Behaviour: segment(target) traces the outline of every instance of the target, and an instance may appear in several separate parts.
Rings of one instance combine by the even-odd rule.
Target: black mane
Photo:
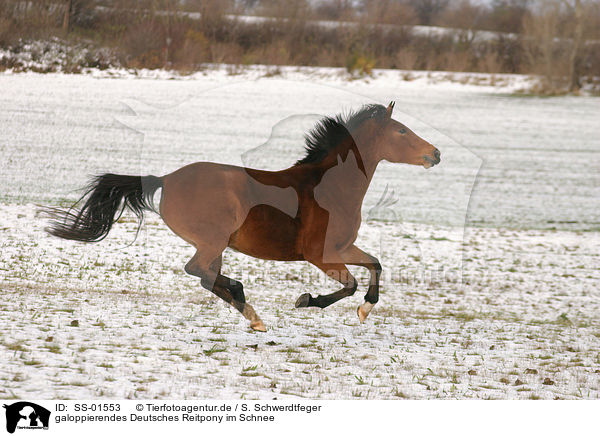
[[[339,114],[334,117],[326,117],[319,121],[313,129],[305,135],[305,144],[306,156],[300,160],[297,161],[295,165],[321,162],[329,153],[343,141],[350,137],[354,143],[351,132],[369,119],[373,118],[380,122],[384,121],[386,114],[386,109],[383,105],[373,104],[369,104],[363,106],[360,110],[346,114]]]

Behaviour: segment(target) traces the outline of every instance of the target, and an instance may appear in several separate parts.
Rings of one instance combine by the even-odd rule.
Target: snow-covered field
[[[180,78],[166,73],[133,75],[117,71],[83,75],[0,74],[0,325],[0,397],[7,398],[369,398],[600,398],[600,250],[599,99],[587,97],[527,98],[502,93],[519,88],[524,78],[457,77],[452,81],[439,75],[378,71],[373,79],[349,81],[332,69],[256,68],[239,73],[227,67]],[[124,217],[105,241],[91,246],[49,238],[43,231],[44,220],[36,215],[36,204],[64,204],[75,199],[91,174],[106,172],[160,175],[193,161],[207,160],[269,168],[284,168],[302,155],[302,135],[321,115],[395,99],[396,117],[442,150],[442,164],[430,170],[383,163],[366,198],[358,245],[379,257],[385,269],[382,297],[365,324],[359,324],[355,311],[363,291],[326,309],[294,309],[293,303],[302,292],[327,293],[338,288],[308,264],[265,262],[227,251],[224,272],[245,282],[246,295],[269,328],[266,333],[251,332],[243,318],[182,271],[193,250],[171,233],[157,216],[151,216],[132,245],[137,225],[131,216]],[[364,287],[367,275],[353,268]],[[380,200],[386,191],[396,204]]]

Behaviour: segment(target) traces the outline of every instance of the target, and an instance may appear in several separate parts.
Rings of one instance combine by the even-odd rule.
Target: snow
[[[441,73],[417,73],[376,71],[373,79],[349,81],[336,69],[255,67],[239,72],[218,65],[187,77],[168,72],[89,71],[86,75],[0,73],[0,185],[0,341],[0,398],[320,398],[324,399],[451,398],[600,398],[599,248],[598,99],[588,97],[530,98],[503,94],[522,85],[520,76],[508,76],[502,87],[489,78],[448,81]],[[379,258],[384,268],[382,296],[363,325],[356,316],[368,277],[365,270],[351,268],[361,281],[358,293],[326,309],[295,309],[292,304],[302,292],[329,293],[338,288],[310,264],[260,261],[228,250],[225,255],[224,272],[244,282],[247,297],[267,325],[267,333],[253,333],[241,316],[182,271],[194,250],[171,233],[156,215],[150,214],[137,240],[132,243],[137,226],[132,216],[125,216],[103,243],[88,245],[53,239],[44,233],[45,220],[37,214],[37,204],[67,204],[77,198],[90,175],[103,172],[160,175],[193,161],[207,160],[275,169],[289,165],[302,155],[302,135],[319,117],[373,102],[385,103],[396,100],[395,117],[442,150],[442,164],[429,170],[385,163],[379,168],[365,202],[358,245]]]
[[[54,37],[47,40],[21,40],[10,46],[0,49],[0,67],[3,69],[7,68],[11,71],[23,71],[50,72],[63,71],[73,73],[81,72],[82,68],[94,68],[105,69],[118,67],[120,63],[112,49],[104,48],[98,48],[90,44],[81,43],[69,44],[58,38]]]

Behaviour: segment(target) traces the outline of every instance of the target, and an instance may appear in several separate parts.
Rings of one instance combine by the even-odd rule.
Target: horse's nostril
[[[440,152],[438,149],[435,149],[434,153],[433,153],[435,158],[439,160],[440,158],[441,153]]]

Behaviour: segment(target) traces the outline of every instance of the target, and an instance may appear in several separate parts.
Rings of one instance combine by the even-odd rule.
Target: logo
[[[2,405],[6,410],[6,428],[9,433],[14,433],[16,429],[48,429],[51,411],[34,403],[21,401],[8,405]]]

